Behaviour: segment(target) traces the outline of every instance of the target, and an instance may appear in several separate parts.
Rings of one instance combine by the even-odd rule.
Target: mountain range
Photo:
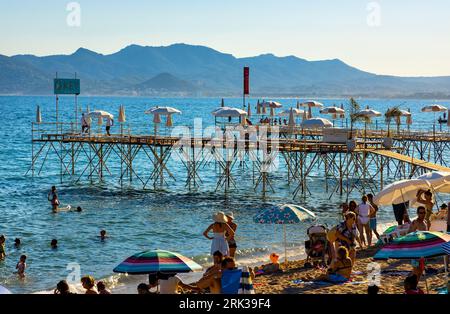
[[[230,54],[223,53],[208,47],[183,44],[174,44],[169,46],[157,47],[130,45],[115,53],[104,55],[81,47],[70,55],[35,56],[31,55],[0,56],[0,94],[28,95],[33,94],[53,94],[53,79],[58,71],[58,77],[73,77],[75,73],[81,80],[81,95],[126,95],[149,96],[238,96],[242,94],[242,70],[244,66],[250,66],[250,93],[254,96],[345,97],[349,96],[390,98],[399,97],[430,98],[450,98],[450,76],[432,77],[403,77],[374,74],[360,70],[345,63],[338,59],[314,61],[309,61],[294,56],[278,57],[272,54],[267,54],[244,58],[237,58]]]

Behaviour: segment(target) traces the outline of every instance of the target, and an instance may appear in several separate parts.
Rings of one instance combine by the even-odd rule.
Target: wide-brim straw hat
[[[227,212],[226,215],[228,218],[234,219],[234,215],[233,212]]]
[[[220,212],[215,213],[212,218],[213,218],[214,222],[221,223],[227,223],[228,221],[228,219],[224,212],[218,211]]]

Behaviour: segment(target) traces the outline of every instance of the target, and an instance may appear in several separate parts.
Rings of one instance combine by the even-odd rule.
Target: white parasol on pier
[[[382,116],[382,113],[372,109],[367,108],[356,113],[355,112],[355,116],[360,117],[364,117],[365,119],[364,123],[365,125],[365,132],[364,134],[366,138],[367,132],[367,120],[369,120],[369,123],[371,118],[378,117]]]
[[[300,106],[304,107],[308,107],[308,119],[311,119],[312,117],[312,108],[322,108],[323,106],[323,104],[319,102],[309,100],[311,101],[308,101],[300,103]]]
[[[435,126],[436,118],[435,120],[436,112],[446,112],[447,110],[447,108],[441,105],[437,104],[431,104],[433,105],[428,105],[423,107],[421,110],[423,112],[431,112],[434,114],[433,125],[433,131],[435,130]]]
[[[247,114],[248,117],[251,117],[251,107],[250,103],[248,103]]]
[[[261,115],[261,108],[260,103],[258,98],[256,109],[257,111],[257,115]]]
[[[120,105],[119,110],[118,121],[119,123],[123,123],[126,122],[126,118],[124,106],[122,105]]]
[[[294,112],[294,108],[291,108],[290,110],[289,119],[288,123],[289,127],[293,128],[294,127],[296,123],[295,124]]]
[[[246,116],[247,114],[247,112],[241,109],[229,107],[224,107],[219,110],[216,110],[212,112],[212,115],[216,117],[237,117]]]
[[[280,116],[290,116],[292,110],[294,116],[299,116],[303,115],[304,111],[304,110],[299,109],[295,108],[289,108],[291,109],[284,110],[281,112],[277,114]]]
[[[264,102],[260,104],[263,108],[281,108],[282,106],[283,105],[279,103],[274,101],[264,101]]]
[[[301,124],[302,127],[306,129],[318,129],[331,127],[333,126],[332,122],[327,119],[321,118],[312,118],[310,119],[304,120]]]
[[[323,114],[327,114],[332,116],[333,124],[334,126],[334,120],[338,118],[338,116],[341,118],[345,116],[345,110],[334,106],[330,106],[332,107],[327,107],[320,110],[320,113]]]
[[[420,189],[427,190],[430,188],[430,184],[426,180],[420,179],[406,179],[397,181],[387,186],[380,192],[374,196],[374,203],[380,206],[388,206],[388,205],[404,203],[408,201],[412,202],[417,199],[417,191]]]
[[[177,114],[181,114],[181,111],[172,107],[158,107],[158,106],[147,110],[143,113],[147,114],[151,114],[166,115]]]

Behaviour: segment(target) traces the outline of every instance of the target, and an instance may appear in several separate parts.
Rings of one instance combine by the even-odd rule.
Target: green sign
[[[54,79],[54,94],[76,94],[76,95],[80,94],[80,80],[78,79]]]

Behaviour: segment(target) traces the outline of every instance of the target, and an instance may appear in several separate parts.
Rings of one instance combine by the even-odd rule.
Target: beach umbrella
[[[88,113],[88,116],[92,118],[100,118],[98,117],[104,118],[108,118],[113,119],[114,117],[111,113],[101,110],[95,110]]]
[[[168,115],[167,114],[166,122],[166,126],[168,127],[172,127],[173,125],[173,123],[172,114]]]
[[[323,104],[319,102],[315,101],[308,101],[300,103],[300,106],[306,107],[319,108],[323,107]]]
[[[378,260],[397,259],[412,259],[429,258],[446,255],[448,255],[442,246],[442,244],[450,242],[450,235],[441,232],[421,231],[416,231],[395,239],[392,242],[385,245],[375,254],[374,259]]]
[[[251,117],[251,107],[250,103],[248,103],[247,116],[250,117]]]
[[[418,179],[427,181],[432,189],[436,192],[445,193],[450,193],[450,172],[442,172],[437,171],[433,172],[430,172],[422,175],[416,178]]]
[[[410,109],[408,109],[408,112],[409,114],[406,119],[406,123],[408,126],[408,130],[410,127],[411,124],[412,126],[412,115],[410,111]]]
[[[316,218],[314,213],[305,208],[301,206],[290,204],[281,204],[262,211],[256,215],[253,219],[255,223],[266,224],[282,224],[283,226],[284,239],[285,257],[285,262],[287,262],[287,252],[286,229],[286,224],[298,224],[302,222],[311,220]]]
[[[42,120],[40,107],[38,104],[36,111],[36,123],[38,123],[38,124],[42,123]]]
[[[126,122],[126,118],[124,106],[122,104],[119,108],[119,112],[118,121],[119,123],[123,123]]]
[[[148,274],[167,273],[172,274],[179,273],[183,273],[202,270],[202,266],[201,266],[192,260],[178,253],[158,249],[156,250],[150,250],[137,253],[129,257],[112,270],[117,273],[140,274]]]
[[[290,116],[292,110],[294,116],[298,116],[303,115],[304,111],[304,110],[299,109],[295,108],[292,108],[284,110],[277,114],[280,116]]]
[[[260,115],[261,113],[261,107],[258,99],[257,104],[257,108],[256,106],[257,111],[257,115]]]
[[[417,197],[417,191],[420,189],[426,190],[430,188],[430,184],[426,181],[421,179],[403,179],[405,180],[400,180],[388,185],[381,191],[375,195],[373,199],[374,203],[380,206],[386,206],[388,205],[404,203],[408,201],[415,201]]]
[[[307,110],[303,111],[302,118],[302,122],[306,121],[308,119],[307,115],[307,111],[305,111]]]
[[[273,107],[270,107],[270,116],[273,117],[275,116],[275,111]]]
[[[212,115],[216,117],[238,117],[247,115],[247,112],[243,110],[238,108],[225,107],[218,110],[216,110],[212,112]]]
[[[274,101],[263,101],[261,104],[262,107],[265,108],[281,108],[282,106],[283,105],[279,103]]]
[[[308,119],[311,119],[312,117],[312,107],[308,107]]]
[[[291,108],[289,116],[289,120],[288,124],[290,127],[294,127],[295,125],[294,110],[293,112],[294,108]]]
[[[224,103],[224,99],[222,97],[221,102],[221,107],[225,107]]]
[[[0,294],[12,294],[12,292],[8,290],[8,289],[3,286],[0,285]]]
[[[334,121],[337,117],[338,114],[340,118],[341,117],[345,116],[345,110],[334,106],[330,106],[332,107],[327,107],[320,110],[320,113],[325,114],[331,114],[332,116],[333,124],[334,126]]]
[[[447,108],[441,105],[435,104],[431,104],[433,105],[429,105],[422,107],[421,111],[424,112],[432,112],[434,115],[433,126],[433,130],[435,130],[435,124],[436,120],[435,118],[436,112],[446,112],[447,110]]]
[[[444,251],[447,255],[450,255],[450,242],[448,242],[443,244],[442,243],[442,247]]]
[[[301,125],[303,128],[312,129],[317,129],[331,127],[333,126],[332,122],[326,119],[322,118],[312,118],[310,119],[304,120]]]
[[[344,105],[341,103],[340,109],[344,111],[340,114],[340,117],[341,119],[345,118],[345,114]]]
[[[300,103],[301,102],[297,101],[296,106],[297,109],[300,109]]]
[[[367,106],[367,109],[362,110],[356,113],[355,115],[359,117],[363,117],[366,118],[364,124],[365,122],[365,137],[367,134],[367,119],[370,119],[376,117],[382,116],[382,113],[372,109],[369,109]]]
[[[148,114],[154,114],[164,115],[177,114],[181,114],[181,111],[172,107],[158,107],[158,106],[147,110],[143,113]]]

